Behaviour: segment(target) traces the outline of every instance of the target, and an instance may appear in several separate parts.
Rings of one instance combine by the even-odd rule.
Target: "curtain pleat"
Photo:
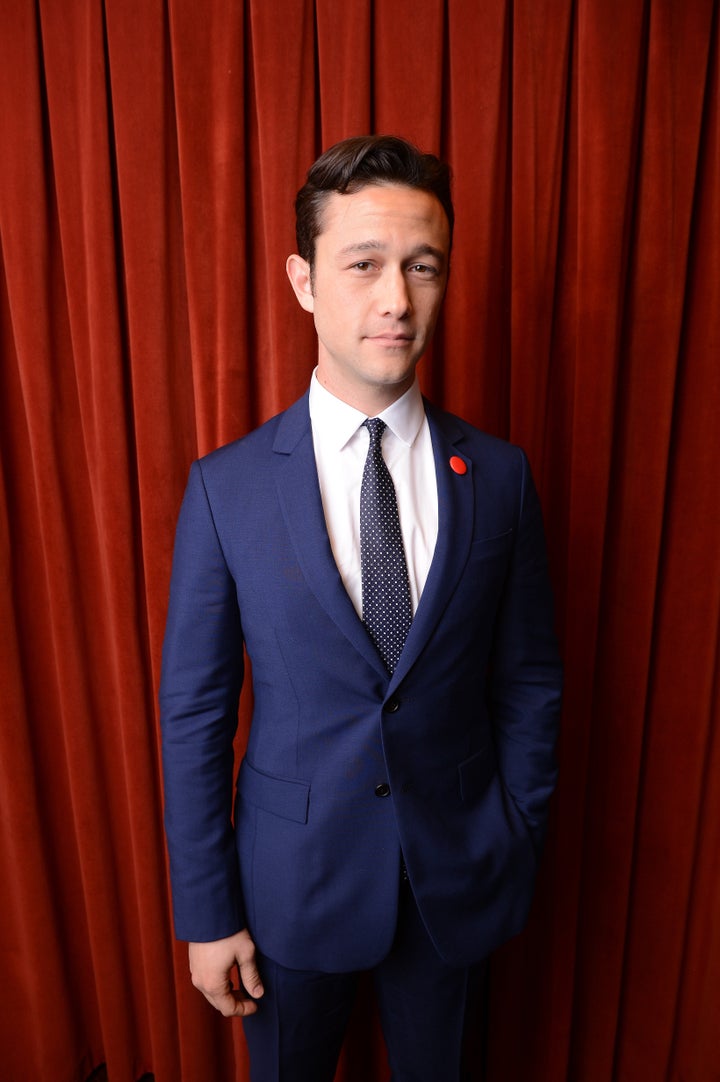
[[[221,1020],[190,985],[185,946],[173,940],[162,825],[156,698],[175,521],[191,461],[289,405],[306,388],[316,355],[312,320],[299,309],[285,276],[284,259],[295,248],[293,200],[315,155],[339,138],[373,130],[400,133],[447,157],[453,169],[457,220],[449,293],[434,345],[419,372],[429,397],[529,451],[545,514],[566,677],[560,781],[529,928],[491,959],[486,1011],[473,1022],[488,1033],[484,1082],[709,1082],[720,1075],[720,763],[719,722],[720,554],[717,465],[720,460],[720,169],[718,0],[393,0],[274,0],[6,0],[0,20],[0,734],[0,966],[0,1077],[11,1082],[80,1082],[103,1061],[113,1082],[243,1080],[250,1076],[241,1026]],[[338,1082],[386,1082],[389,1076],[370,988],[364,984],[338,1072]],[[244,692],[238,744],[247,733],[251,697]]]

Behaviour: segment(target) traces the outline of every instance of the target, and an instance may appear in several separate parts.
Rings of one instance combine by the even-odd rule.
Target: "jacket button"
[[[400,707],[400,701],[397,697],[393,697],[384,705],[384,711],[387,713],[394,713],[398,711]]]
[[[376,785],[374,792],[377,797],[385,797],[389,796],[391,791],[390,787],[387,783],[383,782]]]

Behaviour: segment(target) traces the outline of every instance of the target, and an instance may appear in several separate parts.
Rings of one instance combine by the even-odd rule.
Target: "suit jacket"
[[[523,452],[426,403],[437,473],[439,534],[429,575],[397,669],[389,677],[344,588],[332,554],[321,502],[306,397],[243,439],[221,448],[193,465],[178,525],[160,695],[168,840],[177,935],[195,941],[223,938],[247,925],[263,953],[292,968],[344,971],[373,967],[388,953],[394,936],[402,857],[427,928],[442,958],[455,966],[475,962],[522,928],[527,916],[556,768],[554,755],[561,686],[540,508]],[[233,746],[243,669],[243,643],[252,666],[253,716],[232,819]],[[466,473],[455,472],[448,462],[454,455],[466,463]]]

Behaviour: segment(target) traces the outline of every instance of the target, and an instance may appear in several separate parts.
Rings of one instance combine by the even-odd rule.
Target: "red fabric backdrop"
[[[159,1082],[248,1079],[241,1027],[220,1020],[188,984],[184,949],[172,940],[162,832],[155,701],[174,527],[189,462],[288,405],[306,387],[314,358],[312,327],[292,296],[282,268],[293,241],[292,198],[315,154],[338,138],[375,129],[403,134],[449,157],[456,175],[457,237],[449,299],[435,347],[422,366],[422,385],[439,403],[527,447],[544,503],[567,675],[560,782],[538,896],[529,929],[492,960],[487,1082],[705,1082],[720,1078],[720,745],[718,738],[720,367],[720,222],[719,13],[717,0],[272,0],[4,0],[0,22],[0,628],[0,904],[0,1076],[10,1082],[74,1082],[105,1060],[113,1082],[130,1082],[150,1070]],[[376,1023],[361,1011],[339,1075],[345,1082],[387,1079]]]

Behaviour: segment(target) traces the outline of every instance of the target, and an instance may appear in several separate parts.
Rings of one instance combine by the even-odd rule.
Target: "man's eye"
[[[436,268],[423,264],[414,264],[410,269],[415,273],[427,276],[431,276],[437,273]]]
[[[356,269],[362,271],[368,270],[371,266],[371,263],[368,261],[360,261],[353,265],[353,269]]]

